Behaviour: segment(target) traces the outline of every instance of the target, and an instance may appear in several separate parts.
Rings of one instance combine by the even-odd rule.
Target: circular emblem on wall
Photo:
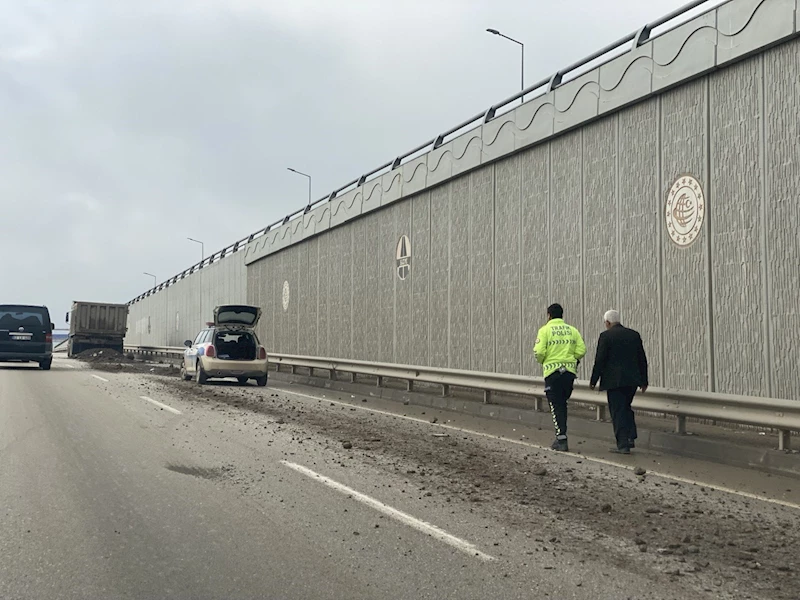
[[[402,235],[398,241],[396,251],[397,276],[402,280],[405,280],[410,273],[411,265],[411,243],[409,237],[406,235]]]
[[[706,200],[700,183],[693,176],[685,175],[678,178],[673,184],[668,194],[665,210],[665,220],[668,234],[673,243],[680,247],[687,247],[693,244],[698,238],[701,232],[706,212]]]
[[[288,281],[284,281],[282,293],[282,304],[284,311],[288,310],[289,303],[290,299],[290,287]]]

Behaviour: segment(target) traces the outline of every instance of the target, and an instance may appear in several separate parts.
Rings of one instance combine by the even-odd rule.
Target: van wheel
[[[265,374],[265,376],[257,378],[256,377],[256,382],[259,387],[265,387],[267,384],[267,377]]]
[[[45,361],[39,363],[40,368],[43,370],[50,370],[51,368],[52,363],[52,359]]]
[[[243,385],[247,384],[248,380],[248,378],[246,377],[238,377],[237,379],[239,383]]]
[[[202,367],[202,364],[198,361],[196,368],[195,377],[195,382],[200,385],[204,385],[209,380],[205,373]]]

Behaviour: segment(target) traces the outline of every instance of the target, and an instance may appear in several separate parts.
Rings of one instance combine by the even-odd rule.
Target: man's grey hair
[[[607,311],[604,315],[604,321],[612,324],[616,324],[620,323],[620,313],[616,310],[611,310]]]

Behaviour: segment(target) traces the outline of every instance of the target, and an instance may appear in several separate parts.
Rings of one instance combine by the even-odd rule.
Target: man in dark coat
[[[648,387],[648,363],[641,336],[637,331],[624,327],[620,322],[620,313],[615,310],[610,310],[603,315],[606,329],[599,337],[595,361],[590,381],[591,390],[600,382],[600,390],[606,392],[616,440],[616,447],[610,450],[615,453],[630,454],[630,449],[634,447],[637,434],[632,403],[638,387],[644,394]]]

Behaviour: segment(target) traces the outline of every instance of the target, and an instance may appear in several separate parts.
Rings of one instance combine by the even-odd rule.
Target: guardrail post
[[[596,420],[599,421],[605,421],[606,419],[606,407],[604,406],[598,405],[596,408]]]
[[[383,385],[383,377],[381,376],[377,376],[377,387],[382,387]]]
[[[414,381],[412,380],[407,380],[407,390],[405,391],[409,392],[413,391],[414,383]]]
[[[542,398],[538,397],[534,397],[534,409],[537,413],[542,411]]]
[[[787,430],[779,430],[779,445],[778,449],[782,451],[790,450],[791,444],[791,431]]]
[[[442,384],[442,397],[445,397],[449,395],[450,391],[450,386],[447,384]]]
[[[483,393],[483,400],[484,404],[490,404],[491,402],[491,391],[489,390],[484,390]]]
[[[676,425],[675,432],[682,435],[686,434],[686,416],[676,416]]]
[[[336,376],[336,370],[334,369],[330,369],[329,372],[329,379],[335,381],[337,377]]]
[[[291,368],[291,374],[295,375],[297,373],[297,369],[296,365],[292,365]]]

